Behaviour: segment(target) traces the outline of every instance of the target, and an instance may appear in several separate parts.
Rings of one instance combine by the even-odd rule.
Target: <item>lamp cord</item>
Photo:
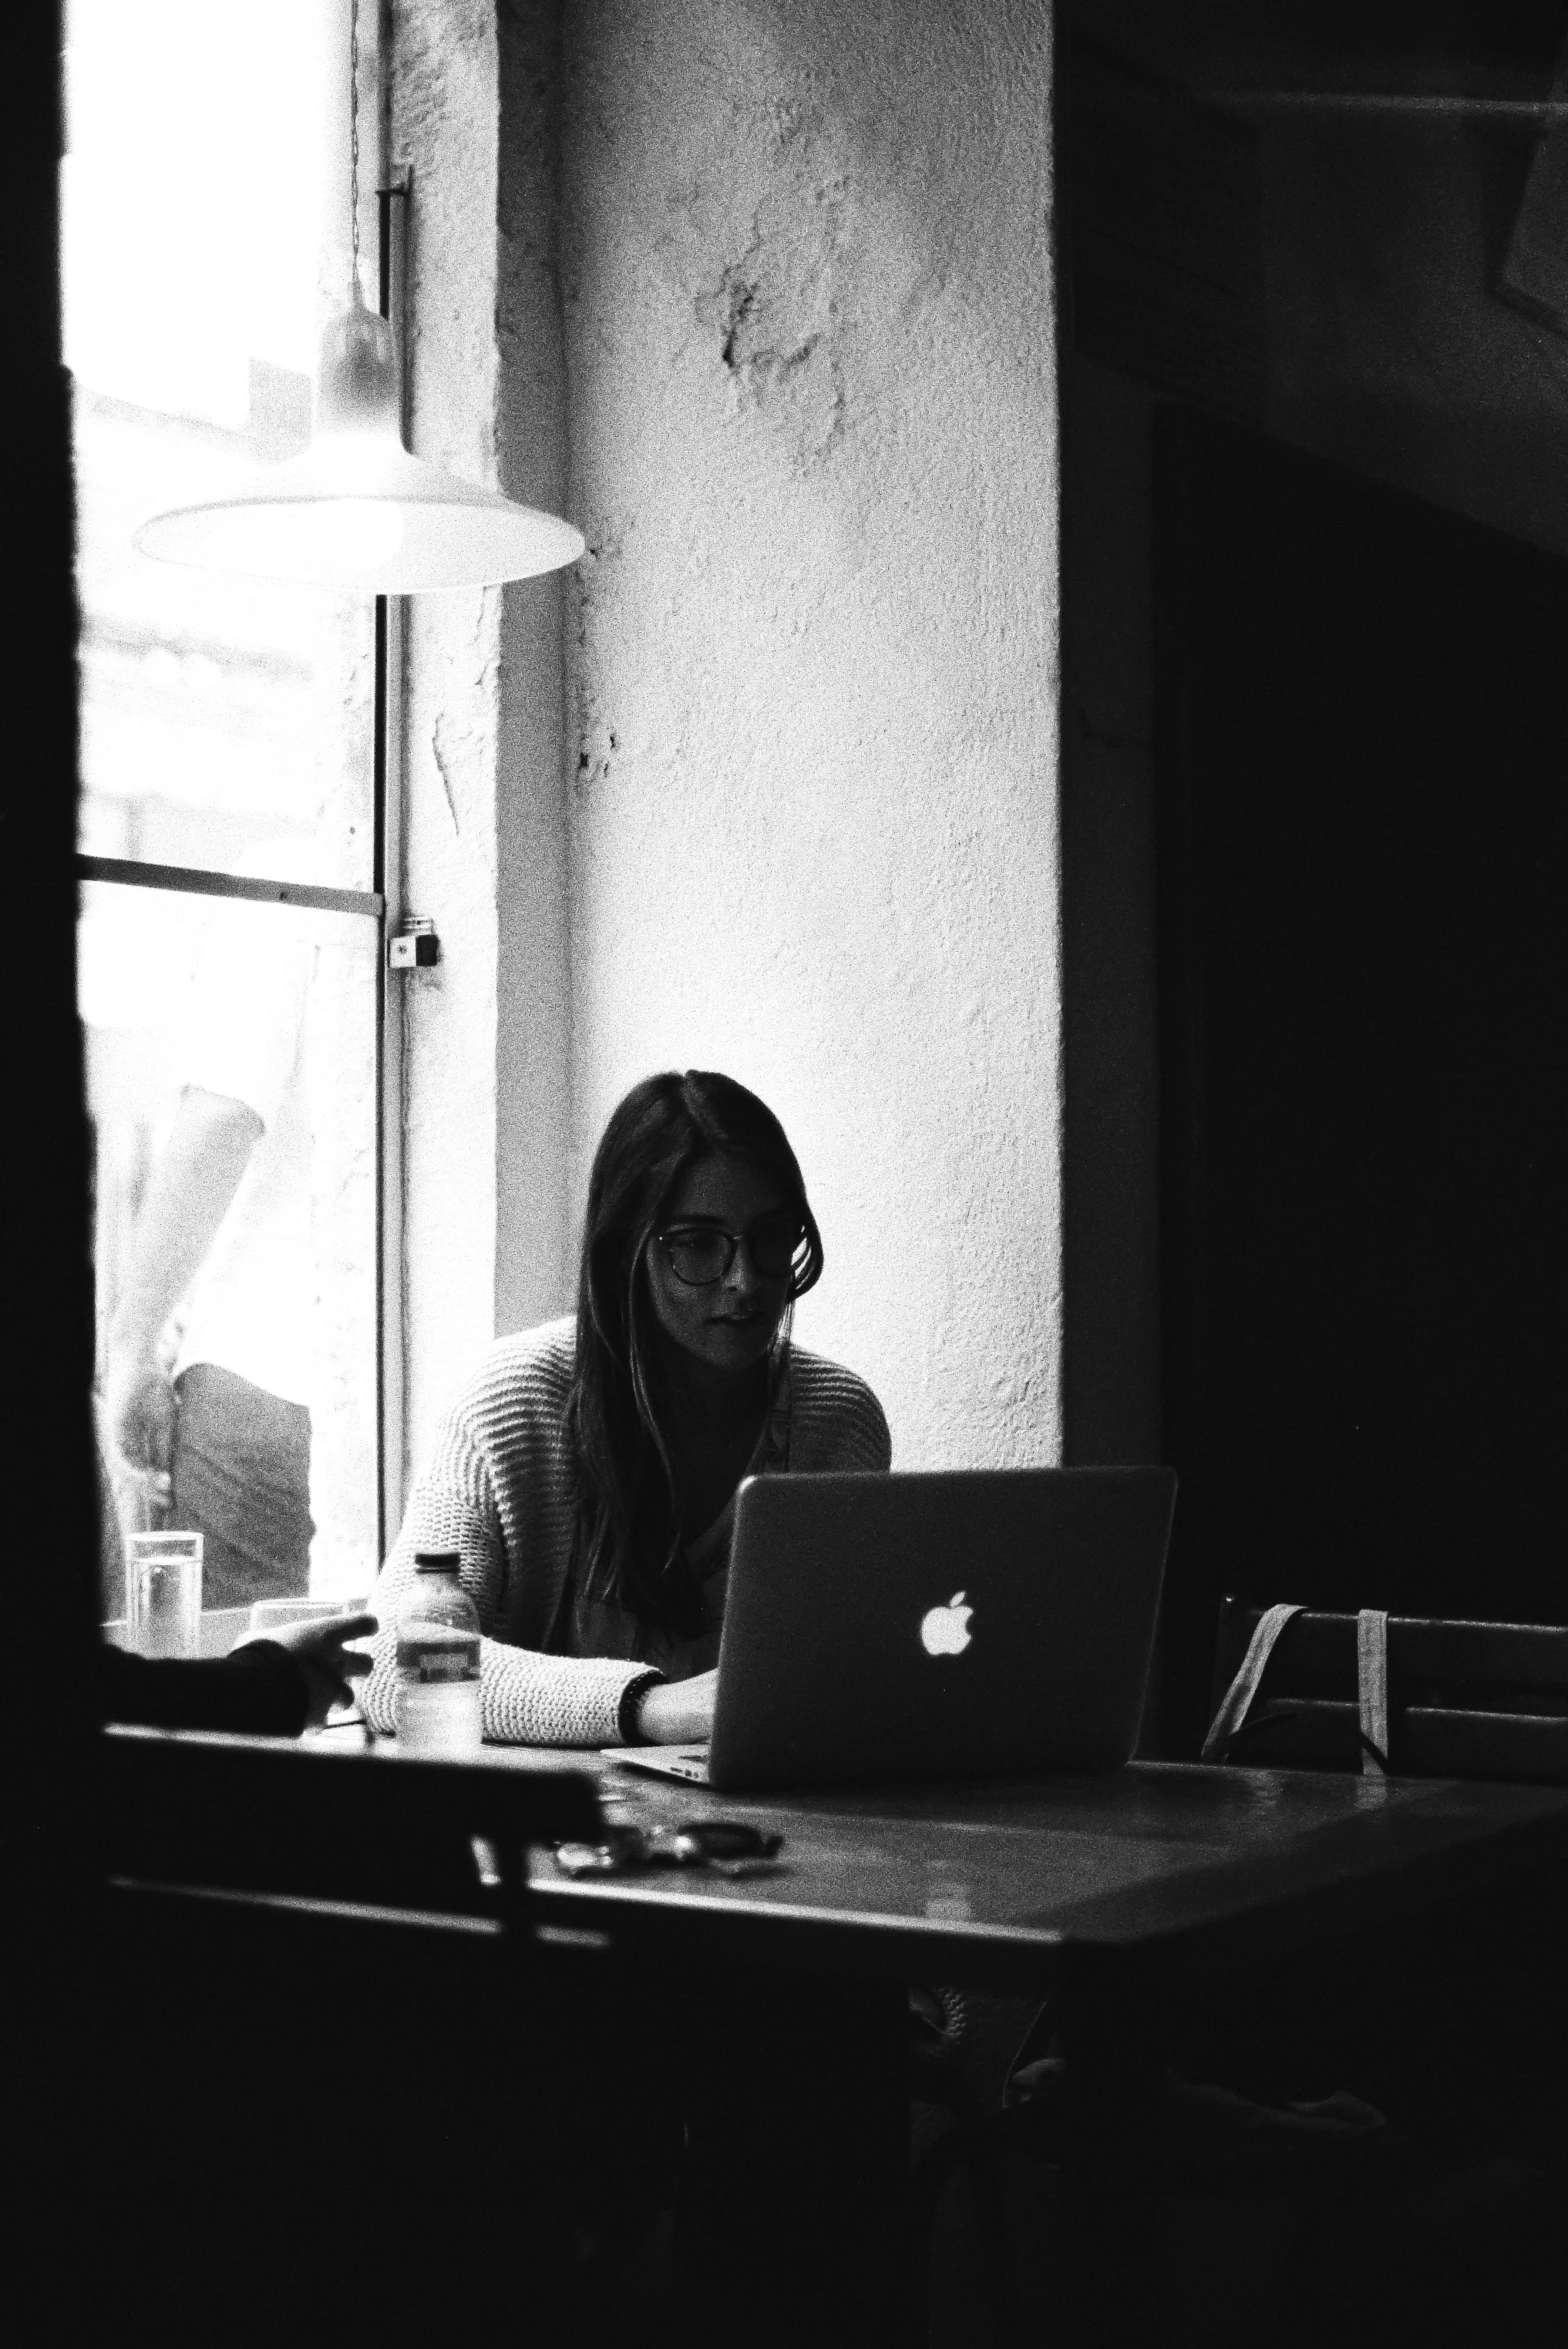
[[[361,299],[359,259],[358,169],[359,165],[359,111],[358,88],[359,48],[358,30],[359,12],[358,0],[351,0],[351,76],[350,99],[351,165],[350,209],[351,213],[352,293],[355,303]]]

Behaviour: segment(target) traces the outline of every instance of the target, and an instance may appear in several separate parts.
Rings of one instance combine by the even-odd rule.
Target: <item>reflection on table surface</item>
[[[778,1874],[731,1880],[692,1868],[567,1881],[546,1852],[533,1855],[530,1878],[539,1892],[581,1903],[745,1903],[748,1908],[945,1929],[961,1938],[1044,1944],[1064,1937],[1114,1941],[1232,1925],[1248,1917],[1341,1897],[1386,1910],[1424,1870],[1484,1879],[1489,1854],[1532,1835],[1546,1848],[1568,1845],[1568,1789],[1141,1762],[1102,1776],[737,1795],[655,1778],[591,1752],[486,1746],[478,1767],[582,1770],[594,1776],[607,1819],[654,1828],[692,1819],[731,1818],[784,1835]],[[337,1742],[365,1735],[349,1728],[323,1733]]]

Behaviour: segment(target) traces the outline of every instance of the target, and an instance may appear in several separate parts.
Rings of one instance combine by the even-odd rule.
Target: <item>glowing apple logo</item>
[[[970,1643],[969,1619],[974,1610],[964,1603],[966,1593],[960,1588],[947,1604],[929,1610],[920,1624],[920,1637],[927,1652],[932,1655],[960,1654]]]

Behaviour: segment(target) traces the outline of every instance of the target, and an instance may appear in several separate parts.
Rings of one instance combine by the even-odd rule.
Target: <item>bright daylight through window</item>
[[[122,1545],[129,1533],[164,1527],[202,1533],[204,1608],[364,1593],[377,1567],[377,1011],[380,970],[374,802],[375,606],[369,594],[343,597],[156,562],[132,551],[132,530],[157,509],[226,494],[265,460],[303,447],[310,425],[310,369],[322,317],[346,292],[348,224],[328,218],[324,110],[342,94],[324,45],[336,13],[311,0],[276,0],[263,14],[201,0],[72,0],[66,15],[63,303],[74,403],[81,634],[82,900],[78,967],[94,1150],[95,1412],[105,1489],[103,1617],[125,1614]],[[361,120],[375,124],[374,8],[362,10]],[[374,164],[361,203],[374,303]],[[303,903],[257,891],[265,881],[305,885]],[[234,1635],[232,1614],[207,1643]]]

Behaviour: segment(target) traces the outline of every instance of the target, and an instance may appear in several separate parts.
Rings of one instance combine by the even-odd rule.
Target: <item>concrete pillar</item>
[[[406,1244],[409,1450],[417,1460],[437,1412],[494,1331],[557,1309],[568,1284],[558,1136],[565,1126],[564,887],[559,813],[563,764],[558,581],[412,598],[408,631],[406,725],[408,906],[437,924],[443,959],[409,987],[407,1027]],[[548,211],[549,175],[532,116],[513,131],[512,108],[539,108],[528,74],[529,11],[507,12],[499,38],[495,0],[397,0],[390,36],[391,159],[412,171],[406,356],[414,453],[533,503],[558,504],[564,437]]]

